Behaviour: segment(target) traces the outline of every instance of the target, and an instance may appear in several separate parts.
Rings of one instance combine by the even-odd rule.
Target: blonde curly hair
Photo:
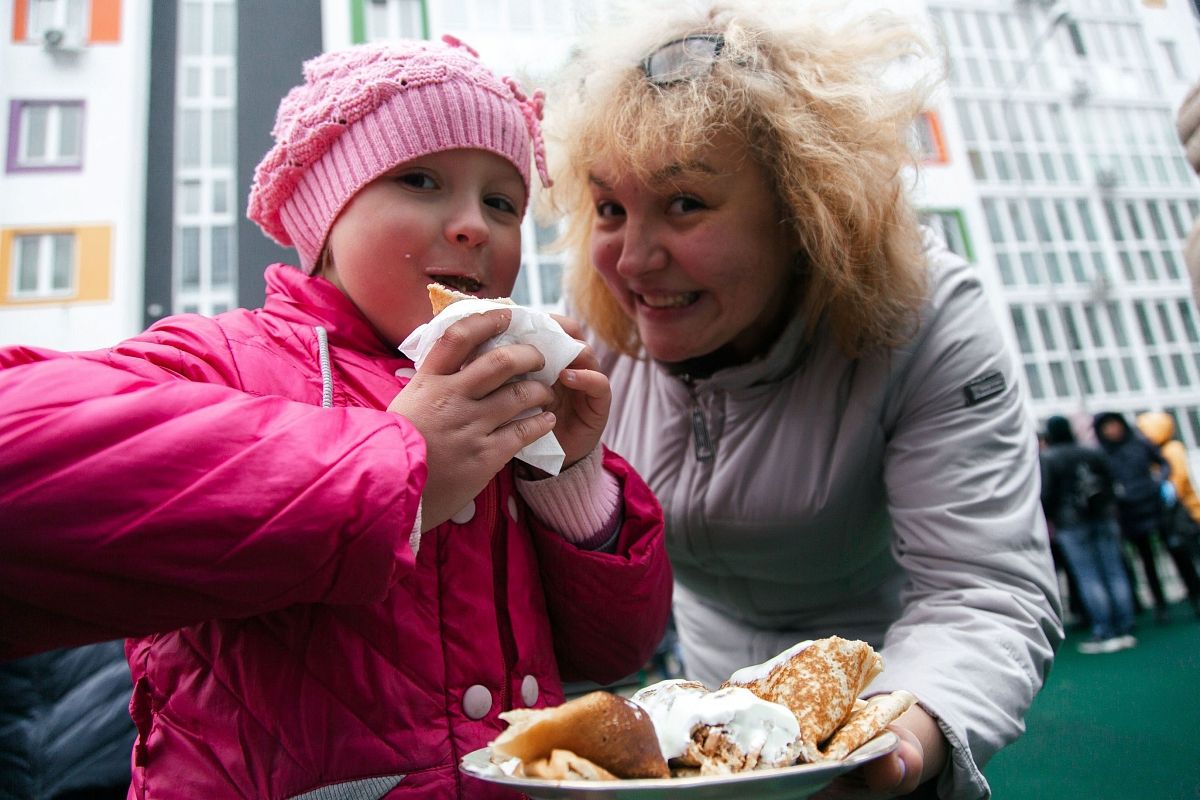
[[[568,217],[563,244],[573,256],[565,282],[574,307],[591,328],[612,346],[632,355],[641,347],[635,324],[619,307],[590,261],[590,236],[595,214],[588,177],[598,162],[643,180],[666,163],[686,163],[721,133],[732,132],[773,181],[776,198],[801,247],[800,304],[808,337],[825,325],[844,354],[853,358],[876,346],[894,347],[911,337],[927,286],[920,230],[904,189],[904,167],[914,162],[909,143],[912,123],[932,91],[934,71],[917,67],[936,63],[932,49],[914,21],[883,11],[848,16],[845,5],[774,3],[763,0],[713,0],[681,9],[626,8],[584,39],[548,100],[546,127],[554,186],[548,196],[551,209]],[[724,46],[706,75],[664,86],[653,84],[642,69],[643,59],[661,45],[695,33],[721,34]]]

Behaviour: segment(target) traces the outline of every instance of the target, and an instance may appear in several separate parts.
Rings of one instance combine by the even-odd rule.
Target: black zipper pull
[[[687,388],[692,401],[691,414],[695,448],[695,456],[698,461],[705,462],[714,459],[715,451],[708,430],[706,420],[698,398],[694,383],[691,377],[684,375],[683,379]]]

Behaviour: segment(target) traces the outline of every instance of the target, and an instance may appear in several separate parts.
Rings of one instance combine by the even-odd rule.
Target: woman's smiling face
[[[747,361],[767,350],[794,307],[793,286],[798,248],[789,227],[781,221],[781,210],[770,180],[734,136],[720,135],[688,163],[662,163],[645,183],[631,174],[621,175],[608,161],[600,160],[589,174],[595,213],[590,239],[592,260],[611,293],[635,324],[649,356],[671,364],[707,355],[726,347],[736,361]]]

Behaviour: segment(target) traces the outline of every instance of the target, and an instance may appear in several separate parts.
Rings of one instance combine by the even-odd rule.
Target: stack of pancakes
[[[638,691],[630,701],[600,691],[547,710],[520,709],[500,714],[511,725],[492,745],[493,760],[502,762],[518,759],[517,772],[531,777],[601,779],[729,774],[751,770],[843,758],[878,734],[917,700],[910,692],[899,691],[862,700],[858,697],[882,670],[882,658],[865,642],[834,637],[798,644],[765,663],[737,671],[717,692],[691,681],[664,681]]]

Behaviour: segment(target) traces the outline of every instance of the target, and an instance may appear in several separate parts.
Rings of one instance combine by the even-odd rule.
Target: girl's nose
[[[445,226],[445,236],[450,243],[471,247],[475,247],[486,243],[489,239],[489,230],[481,209],[473,204],[464,204],[453,211]]]

